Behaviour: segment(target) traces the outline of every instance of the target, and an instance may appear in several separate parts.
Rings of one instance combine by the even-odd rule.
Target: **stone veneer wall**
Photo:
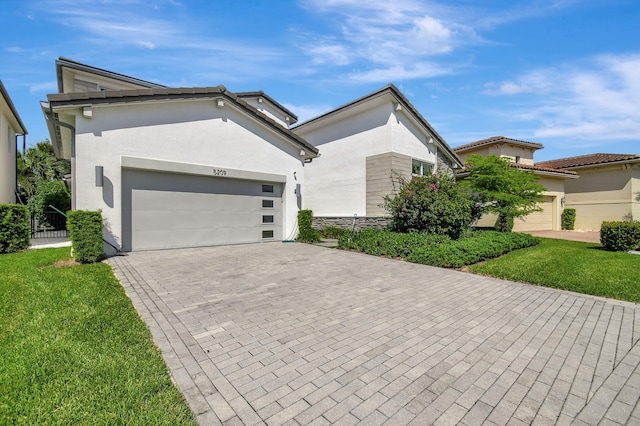
[[[313,228],[319,230],[320,230],[328,226],[334,226],[345,229],[352,229],[353,225],[353,217],[313,217]],[[377,217],[357,217],[355,225],[355,230],[359,230],[369,228],[382,229],[387,227],[390,222],[390,217],[375,216]]]

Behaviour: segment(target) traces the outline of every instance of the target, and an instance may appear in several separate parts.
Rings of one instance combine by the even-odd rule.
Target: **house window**
[[[272,230],[263,230],[262,233],[262,238],[265,239],[269,239],[274,238],[274,231]]]
[[[265,193],[273,193],[274,191],[274,185],[267,184],[263,184],[262,187],[262,192]]]
[[[263,215],[262,218],[262,223],[265,224],[269,224],[274,223],[274,216],[272,215]]]
[[[273,208],[274,206],[274,201],[270,199],[263,199],[262,202],[262,208]]]
[[[433,164],[429,163],[427,163],[417,160],[412,160],[412,174],[414,175],[423,176],[431,174],[433,170]]]

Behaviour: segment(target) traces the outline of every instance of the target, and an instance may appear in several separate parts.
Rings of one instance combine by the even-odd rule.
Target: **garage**
[[[525,231],[553,230],[553,220],[554,216],[553,211],[554,197],[550,196],[545,196],[543,202],[539,205],[543,210],[539,212],[535,212],[528,215],[523,219],[515,219],[514,224],[514,231]]]
[[[282,205],[283,183],[257,180],[240,179],[223,176],[207,176],[132,169],[122,169],[122,246],[124,251],[130,251],[249,243],[282,240]]]

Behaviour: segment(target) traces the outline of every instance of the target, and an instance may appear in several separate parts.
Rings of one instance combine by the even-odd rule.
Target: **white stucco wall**
[[[0,204],[12,203],[16,202],[15,194],[16,180],[16,166],[15,162],[16,160],[15,131],[11,126],[7,117],[4,112],[0,108]]]
[[[294,192],[296,183],[304,184],[304,162],[299,149],[252,119],[234,109],[227,103],[223,109],[216,108],[212,100],[193,100],[176,102],[130,104],[94,107],[91,118],[84,118],[80,109],[76,110],[76,209],[102,210],[106,225],[117,244],[121,243],[122,218],[121,214],[122,176],[121,157],[126,156],[265,173],[286,175],[284,192],[284,237],[291,237],[295,229],[298,209],[296,196]],[[95,166],[104,166],[104,187],[95,187]]]
[[[389,152],[400,153],[425,162],[436,163],[435,146],[425,144],[428,138],[402,111],[396,111],[393,102],[372,102],[369,109],[361,109],[353,114],[347,111],[339,118],[333,118],[316,127],[295,129],[298,134],[320,149],[321,157],[307,165],[305,178],[306,188],[305,208],[311,208],[316,216],[337,216],[366,215],[366,157]]]

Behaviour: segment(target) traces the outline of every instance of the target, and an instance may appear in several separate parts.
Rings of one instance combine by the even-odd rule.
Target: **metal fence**
[[[31,238],[67,238],[69,235],[66,225],[67,218],[58,212],[51,210],[53,211],[45,211],[43,219],[39,219],[34,216],[31,217]]]

